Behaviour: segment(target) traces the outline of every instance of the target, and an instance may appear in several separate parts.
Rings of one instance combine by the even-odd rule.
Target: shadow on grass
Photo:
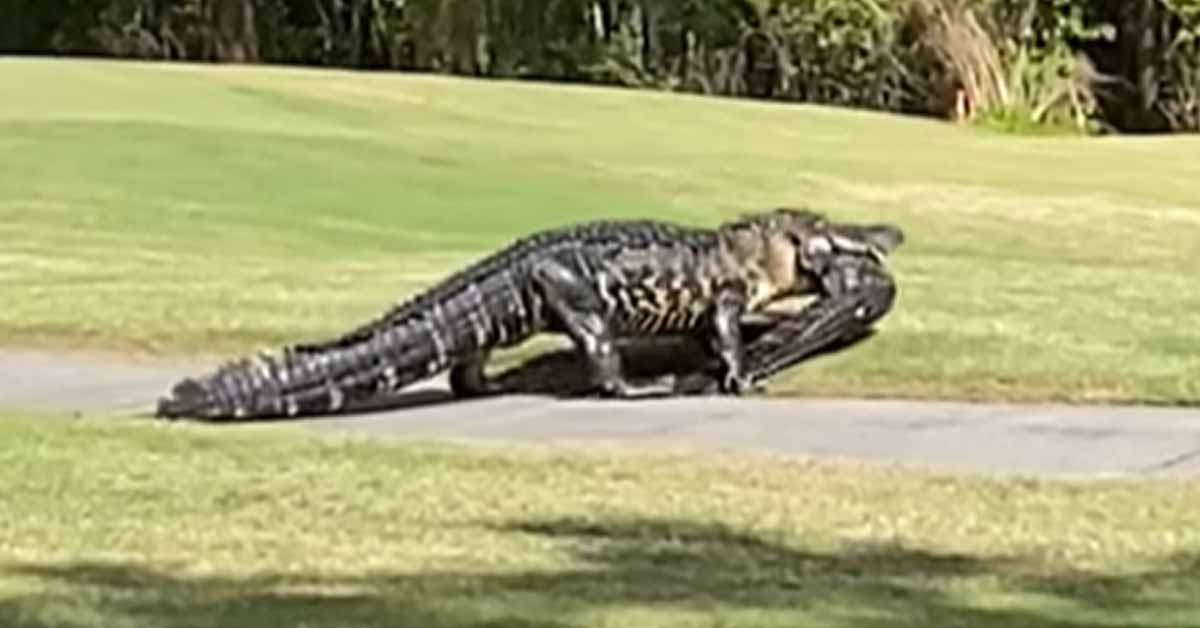
[[[1180,556],[1151,571],[1132,575],[1070,573],[1029,576],[1021,560],[985,558],[885,545],[856,545],[834,553],[810,552],[788,543],[716,525],[671,520],[639,519],[590,521],[563,519],[517,521],[484,528],[494,533],[526,536],[558,545],[574,560],[561,570],[482,573],[451,570],[416,573],[366,573],[343,575],[272,573],[244,577],[182,576],[167,567],[126,562],[10,563],[1,568],[8,577],[35,581],[32,592],[0,600],[0,625],[12,628],[82,628],[86,626],[216,626],[232,628],[305,625],[355,628],[373,626],[504,628],[558,628],[591,625],[843,626],[861,628],[948,626],[1082,628],[1091,626],[1160,628],[1194,625],[1200,609],[1196,582],[1200,557]],[[957,586],[979,581],[1007,599],[1003,604],[990,604]],[[697,617],[710,617],[711,623],[697,624]]]

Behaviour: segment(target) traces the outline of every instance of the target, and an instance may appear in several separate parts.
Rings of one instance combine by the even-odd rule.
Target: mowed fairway
[[[464,448],[321,440],[256,429],[213,430],[184,426],[163,430],[121,422],[8,416],[0,442],[0,624],[8,628],[262,628],[266,627],[353,628],[779,627],[890,628],[1132,628],[1195,627],[1200,619],[1200,485],[1194,482],[1119,480],[1066,481],[996,480],[823,462],[670,453]]]
[[[0,274],[0,345],[98,348],[150,354],[202,352],[228,355],[339,332],[471,260],[529,231],[588,218],[652,217],[704,224],[774,205],[807,205],[840,219],[889,220],[904,226],[910,240],[893,261],[903,291],[895,312],[868,343],[797,369],[775,382],[774,393],[1195,403],[1200,397],[1200,293],[1195,272],[1200,239],[1200,140],[1187,137],[1090,139],[1005,137],[933,122],[856,112],[602,89],[329,71],[4,59],[0,69]]]
[[[849,352],[816,360],[776,382],[777,393],[1186,402],[1199,399],[1200,291],[1193,280],[1200,219],[1200,143],[1193,139],[1018,139],[873,114],[608,90],[317,71],[38,60],[0,60],[0,343],[1,347],[109,349],[129,355],[230,354],[335,333],[524,232],[587,218],[649,216],[703,224],[774,205],[808,205],[842,219],[891,220],[905,227],[910,241],[895,259],[903,297],[877,337]],[[466,447],[359,441],[253,426],[210,429],[100,417],[77,420],[0,410],[0,626],[15,628],[517,627],[919,627],[1180,628],[1200,622],[1200,485],[1196,481],[991,479],[825,461],[671,452]]]

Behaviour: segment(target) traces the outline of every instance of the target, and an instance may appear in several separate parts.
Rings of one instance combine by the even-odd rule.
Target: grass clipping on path
[[[0,423],[0,624],[9,628],[265,627],[610,626],[1194,626],[1200,614],[1200,484],[1193,482],[1094,481],[1059,482],[951,476],[838,463],[598,451],[588,453],[384,444],[265,434],[260,430],[9,419]]]

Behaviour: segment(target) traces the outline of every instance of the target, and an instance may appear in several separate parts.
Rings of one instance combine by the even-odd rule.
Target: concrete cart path
[[[871,400],[690,398],[638,401],[557,400],[535,396],[511,396],[475,401],[447,401],[437,381],[408,395],[406,407],[370,413],[286,422],[323,431],[405,437],[549,443],[572,445],[603,443],[644,447],[699,448],[847,458],[957,470],[1054,475],[1135,474],[1200,476],[1200,410],[1165,408],[987,404]],[[178,377],[208,369],[210,362],[182,364],[138,363],[101,356],[0,350],[0,408],[101,413],[146,413]]]

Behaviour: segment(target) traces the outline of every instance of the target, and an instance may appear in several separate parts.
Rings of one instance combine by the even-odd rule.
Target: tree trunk
[[[1152,114],[1157,97],[1158,79],[1159,47],[1157,37],[1158,12],[1155,5],[1155,0],[1139,0],[1136,4],[1129,33],[1132,37],[1135,85],[1137,94],[1137,126],[1142,130],[1152,130],[1154,123]]]
[[[1161,87],[1163,54],[1171,39],[1171,34],[1162,30],[1168,22],[1159,0],[1106,0],[1098,4],[1098,11],[1103,20],[1116,26],[1116,42],[1096,41],[1083,44],[1083,49],[1100,72],[1116,78],[1117,82],[1102,86],[1099,96],[1103,117],[1121,132],[1160,132],[1168,129],[1169,123],[1158,107]]]
[[[350,0],[349,5],[350,18],[349,33],[349,48],[348,52],[349,58],[349,67],[358,68],[362,67],[363,37],[363,13],[366,3],[362,0]]]
[[[254,63],[260,60],[255,18],[255,9],[254,0],[211,0],[209,6],[209,23],[212,33],[212,59],[221,62]]]
[[[646,72],[653,76],[657,74],[660,68],[660,62],[661,48],[658,41],[660,18],[662,7],[658,2],[643,3],[643,48],[642,55],[644,60]]]

